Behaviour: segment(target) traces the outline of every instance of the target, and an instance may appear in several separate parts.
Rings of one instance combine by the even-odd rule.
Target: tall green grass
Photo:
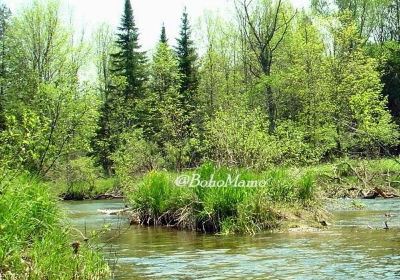
[[[278,169],[263,173],[256,173],[246,170],[223,168],[217,168],[211,164],[205,164],[195,171],[186,173],[189,177],[194,173],[200,175],[201,180],[208,180],[212,178],[216,181],[222,180],[229,183],[228,176],[234,177],[239,176],[239,181],[259,181],[263,180],[267,182],[266,186],[256,188],[238,187],[231,184],[223,187],[213,187],[191,186],[178,187],[173,183],[179,174],[163,172],[152,172],[145,176],[141,182],[127,195],[133,208],[137,213],[142,224],[147,225],[165,225],[205,232],[242,233],[252,233],[280,227],[287,217],[286,212],[290,212],[290,208],[309,210],[311,204],[315,199],[315,183],[314,176],[310,173],[294,176],[282,169]]]
[[[109,274],[108,267],[99,253],[89,248],[89,244],[82,244],[76,253],[71,246],[71,235],[69,229],[62,225],[61,219],[63,219],[55,198],[51,194],[48,187],[38,181],[24,175],[11,181],[1,185],[0,194],[0,275],[5,279],[106,279]]]

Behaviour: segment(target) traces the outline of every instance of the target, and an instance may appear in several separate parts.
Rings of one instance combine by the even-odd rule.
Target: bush
[[[206,136],[210,158],[222,165],[228,166],[245,167],[259,169],[263,169],[271,164],[274,158],[279,156],[279,148],[273,138],[266,133],[267,129],[265,126],[266,119],[260,110],[254,110],[250,111],[239,106],[227,111],[221,111],[217,112],[215,118],[208,122]]]
[[[120,180],[123,186],[129,186],[136,177],[149,171],[158,169],[163,166],[163,160],[156,145],[156,144],[148,142],[143,138],[141,130],[136,130],[122,136],[122,146],[113,154],[112,158],[115,163],[115,167],[116,173]]]
[[[302,164],[317,163],[332,153],[336,147],[336,135],[335,128],[331,126],[318,127],[311,131],[297,123],[292,121],[278,122],[274,135],[269,135],[265,126],[267,119],[259,109],[253,110],[248,110],[243,108],[234,108],[230,110],[217,112],[215,118],[208,122],[206,136],[210,158],[222,165],[236,167],[243,167],[261,170],[271,166],[278,165]]]
[[[313,128],[313,131],[294,122],[290,121],[280,122],[277,126],[275,137],[279,151],[278,155],[274,160],[274,164],[306,164],[317,163],[319,162],[333,152],[336,147],[336,135],[335,128],[330,126]]]
[[[79,157],[69,161],[60,163],[47,175],[47,179],[54,182],[62,182],[72,189],[76,185],[86,185],[91,188],[94,188],[96,179],[101,176],[101,171],[95,167],[95,163],[93,159],[88,157]]]
[[[52,189],[57,195],[61,195],[66,199],[83,200],[81,199],[89,198],[115,190],[117,182],[114,178],[102,178],[102,173],[99,167],[95,167],[94,159],[87,157],[80,157],[57,165],[46,177],[51,183]]]

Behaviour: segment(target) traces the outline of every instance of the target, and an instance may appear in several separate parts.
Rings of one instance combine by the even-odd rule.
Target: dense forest
[[[13,16],[4,4],[1,10],[1,104],[0,117],[2,166],[11,169],[20,168],[46,177],[75,165],[101,166],[106,175],[133,173],[159,168],[178,170],[194,167],[209,159],[222,165],[262,169],[271,165],[319,163],[345,156],[377,157],[396,149],[398,139],[399,95],[399,64],[398,57],[400,37],[399,3],[395,1],[347,1],[313,1],[311,10],[296,11],[285,1],[235,1],[234,6],[235,15],[229,20],[210,13],[205,16],[201,26],[201,44],[195,43],[189,16],[185,10],[182,15],[180,36],[175,40],[169,38],[166,28],[160,25],[160,38],[151,54],[141,51],[139,34],[130,2],[126,2],[120,26],[116,32],[106,25],[100,26],[91,40],[80,35],[62,21],[58,2],[37,2]],[[96,81],[81,82],[84,65],[96,64],[98,74]]]
[[[316,217],[314,186],[317,182],[309,170],[298,176],[282,170],[322,165],[346,160],[333,171],[342,176],[352,173],[359,184],[366,188],[373,184],[356,164],[395,156],[399,153],[400,97],[400,0],[312,0],[309,8],[300,10],[294,8],[288,0],[235,0],[230,2],[231,14],[206,13],[197,25],[184,8],[178,38],[170,38],[167,26],[160,26],[159,40],[151,51],[143,52],[131,2],[126,0],[119,27],[115,30],[104,22],[90,36],[72,28],[65,16],[58,1],[34,1],[14,15],[3,3],[0,8],[0,156],[0,195],[25,190],[16,198],[22,199],[32,183],[32,190],[40,190],[39,184],[48,184],[57,195],[74,198],[111,191],[128,196],[132,207],[138,211],[140,224],[172,224],[178,227],[208,232],[251,232],[278,227],[276,220],[282,219],[281,210],[275,212],[276,202],[298,207]],[[198,170],[205,177],[215,173],[222,178],[234,169],[247,178],[267,177],[274,182],[265,193],[252,192],[249,200],[248,191],[209,190],[186,193],[171,186],[170,175]],[[0,275],[15,265],[9,258],[16,250],[0,245]],[[0,210],[11,208],[11,195],[0,198]],[[43,278],[47,269],[44,263],[37,279],[56,279]],[[96,77],[86,77],[89,68],[96,68]],[[194,206],[187,199],[194,196],[202,202]],[[7,224],[5,216],[0,218],[0,233],[3,229],[1,222]],[[267,198],[256,205],[254,197]],[[15,191],[11,185],[26,186]],[[9,237],[19,231],[15,225]],[[265,175],[264,170],[280,169]],[[28,233],[21,240],[32,240]],[[217,201],[208,197],[225,197]],[[107,269],[100,265],[103,274]]]

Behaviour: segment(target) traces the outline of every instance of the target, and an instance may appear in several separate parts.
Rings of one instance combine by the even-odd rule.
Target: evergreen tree
[[[199,109],[199,103],[200,105],[198,94],[198,71],[196,63],[197,59],[197,56],[193,41],[191,38],[191,29],[186,8],[183,10],[180,35],[177,41],[177,46],[175,50],[178,61],[179,71],[181,75],[181,81],[179,90],[180,94],[182,110],[186,120],[184,124],[184,129],[186,130],[186,134],[191,138],[198,137],[197,133],[200,131],[202,119]]]
[[[130,0],[126,0],[124,12],[119,29],[118,38],[116,43],[120,51],[112,55],[113,59],[113,71],[116,75],[125,77],[126,81],[126,88],[124,94],[126,101],[133,101],[133,103],[137,102],[143,95],[144,84],[146,77],[145,65],[146,61],[144,52],[140,51],[140,47],[138,40],[139,33],[134,20],[133,11]]]
[[[112,155],[118,148],[120,144],[120,138],[125,129],[125,123],[121,121],[121,112],[125,111],[124,97],[118,94],[123,91],[125,84],[118,80],[118,77],[111,77],[112,86],[108,87],[104,93],[103,105],[100,108],[100,116],[98,122],[98,126],[96,131],[96,135],[92,142],[92,147],[98,162],[102,167],[106,175],[113,175],[113,167],[114,163],[112,159]]]
[[[191,153],[191,164],[198,161],[201,157],[197,151],[198,149],[197,145],[201,146],[200,142],[202,138],[204,123],[204,110],[201,110],[201,104],[198,89],[198,79],[197,56],[193,40],[191,38],[191,29],[186,8],[183,10],[180,35],[177,41],[176,54],[178,58],[179,66],[179,70],[182,77],[180,87],[181,108],[184,118],[183,128],[191,143],[188,153]]]
[[[186,8],[185,8],[183,13],[181,27],[180,36],[177,40],[177,44],[176,51],[178,57],[179,63],[179,68],[182,75],[182,80],[180,89],[181,93],[185,95],[186,101],[190,100],[190,94],[197,90],[198,80],[197,70],[196,65],[197,55],[195,49],[194,44],[191,38],[191,29]]]
[[[166,43],[164,44],[168,43],[168,38],[167,40],[165,25],[163,24],[162,26],[160,39],[160,43]]]
[[[146,77],[146,62],[145,53],[140,51],[140,46],[138,42],[138,30],[135,24],[132,6],[130,0],[126,0],[124,11],[117,36],[116,45],[117,51],[109,55],[108,51],[111,47],[106,40],[109,36],[99,36],[100,41],[98,44],[102,50],[100,55],[102,58],[98,66],[99,70],[100,78],[103,84],[101,87],[102,93],[104,95],[103,104],[100,109],[101,115],[99,120],[97,134],[92,144],[95,153],[105,172],[111,176],[113,163],[111,156],[119,147],[122,134],[129,129],[143,126],[143,120],[140,106],[143,101]],[[111,57],[111,71],[109,71],[108,58],[106,57]]]

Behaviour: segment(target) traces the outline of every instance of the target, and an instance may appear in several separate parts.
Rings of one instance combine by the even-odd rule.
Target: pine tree
[[[118,38],[116,43],[120,51],[112,55],[113,59],[113,72],[117,75],[122,76],[126,78],[126,88],[124,94],[126,100],[130,100],[136,103],[143,95],[144,83],[146,79],[145,62],[146,64],[145,53],[140,51],[141,46],[139,44],[138,39],[139,33],[134,20],[133,11],[130,0],[126,0],[124,12],[119,29]]]
[[[186,8],[185,7],[182,17],[180,36],[177,40],[177,47],[175,49],[179,64],[179,71],[181,75],[181,83],[179,88],[182,108],[186,121],[184,125],[186,132],[191,138],[194,137],[195,131],[199,130],[200,124],[199,115],[199,98],[197,97],[198,91],[198,71],[196,63],[197,57],[196,51],[194,45],[194,43],[191,38],[191,29]]]
[[[191,36],[191,29],[186,8],[185,8],[183,13],[181,27],[180,36],[177,40],[177,45],[176,52],[178,57],[179,63],[179,68],[182,75],[182,81],[180,89],[181,93],[185,94],[187,99],[190,99],[189,93],[197,90],[198,81],[196,65],[197,56]]]
[[[163,24],[162,26],[160,38],[160,43],[164,43],[167,44],[168,42],[168,38],[167,40],[165,25]]]

